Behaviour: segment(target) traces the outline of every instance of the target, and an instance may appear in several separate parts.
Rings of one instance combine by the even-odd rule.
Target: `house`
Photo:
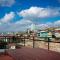
[[[55,31],[55,36],[58,38],[60,38],[60,28],[56,28]]]
[[[41,31],[37,33],[37,36],[40,37],[44,38],[48,37],[52,37],[52,33],[50,32],[45,31]]]

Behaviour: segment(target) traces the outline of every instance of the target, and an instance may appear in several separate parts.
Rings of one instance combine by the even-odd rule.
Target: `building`
[[[60,38],[60,28],[56,28],[55,30],[55,34],[56,38]]]
[[[45,31],[41,31],[37,33],[37,36],[40,37],[44,38],[47,37],[52,37],[52,33],[50,32]]]
[[[55,31],[55,32],[60,33],[60,28],[56,28]]]

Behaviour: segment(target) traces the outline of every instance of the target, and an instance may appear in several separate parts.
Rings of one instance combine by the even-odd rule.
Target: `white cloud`
[[[48,22],[44,24],[38,24],[36,25],[38,29],[42,29],[40,30],[45,29],[52,27],[60,27],[60,20],[58,20],[54,22]]]
[[[16,24],[31,24],[33,22],[30,20],[25,20],[23,19],[18,21],[17,20]]]
[[[19,12],[18,11],[19,16],[22,16],[24,18],[21,20],[16,22],[16,24],[22,24],[24,29],[25,25],[27,28],[27,23],[30,27],[31,24],[35,22],[34,21],[38,19],[38,18],[44,18],[49,17],[47,18],[52,17],[59,16],[60,14],[59,9],[53,9],[55,8],[51,9],[53,8],[47,8],[35,7],[31,7],[28,9],[23,10]],[[53,22],[49,22],[48,24],[48,22],[44,24],[38,24],[36,25],[37,29],[46,29],[46,28],[58,26],[57,22],[58,24],[58,21],[55,22],[51,23]],[[42,19],[40,19],[40,20],[41,20]],[[30,25],[29,25],[29,24],[30,24]]]
[[[23,10],[19,12],[18,11],[19,16],[22,16],[23,18],[23,20],[27,20],[25,19],[32,21],[34,24],[34,21],[38,19],[40,20],[42,20],[38,18],[46,18],[47,16],[47,18],[51,17],[60,16],[60,9],[58,9],[52,8],[54,9],[50,8],[46,8],[36,7],[31,7],[28,9]],[[52,22],[48,22],[44,24],[37,24],[37,28],[40,29],[45,29],[51,27],[55,27],[60,26],[60,20],[58,21]],[[24,23],[25,23],[26,22],[24,22]]]
[[[16,31],[23,31],[29,29],[31,24],[32,24],[32,21],[28,20],[22,20],[24,19],[20,20],[14,23],[11,28],[10,31],[12,29]]]
[[[3,31],[15,31],[13,32],[18,31],[24,31],[28,29],[29,28],[30,28],[31,23],[32,25],[32,21],[28,20],[21,20],[17,21],[13,23],[7,23],[0,25],[0,30]]]
[[[0,6],[6,6],[8,7],[12,6],[15,2],[15,0],[0,0]]]
[[[23,20],[20,21],[20,20],[14,23],[6,24],[8,23],[0,25],[0,30],[3,31],[24,31],[31,28],[31,24],[34,22],[27,20],[25,20],[21,21]],[[58,20],[54,22],[49,22],[48,24],[48,22],[44,24],[36,24],[36,28],[38,29],[42,29],[40,30],[45,29],[51,27],[56,27],[60,26],[60,20]],[[25,22],[24,23],[24,21],[25,21]],[[59,23],[59,24],[58,25],[58,23]],[[56,24],[57,24],[57,25],[56,26]]]
[[[11,22],[13,19],[15,15],[15,13],[13,12],[8,13],[10,14],[5,14],[5,16],[4,17],[0,19],[0,31],[23,31],[29,28],[29,26],[33,23],[31,22],[33,21],[29,20],[22,19],[15,22],[12,22],[11,24]]]
[[[46,24],[40,24],[36,25],[38,27],[36,28],[42,30],[47,28],[50,27]]]
[[[5,16],[4,17],[0,19],[0,29],[1,31],[23,31],[31,27],[30,27],[32,23],[35,23],[38,22],[37,20],[38,18],[53,17],[53,16],[59,16],[60,15],[59,13],[60,13],[58,9],[51,9],[51,8],[31,7],[32,8],[26,9],[26,10],[23,10],[19,12],[18,14],[23,17],[21,20],[18,20],[16,22],[13,23],[13,22],[11,23],[12,20],[13,20],[13,18],[14,18],[15,14],[14,12],[10,12],[11,13],[5,14]],[[56,27],[56,26],[60,26],[60,20],[58,20],[54,22],[48,22],[44,24],[38,24],[36,25],[37,29],[45,29],[50,27]],[[9,24],[8,22],[10,22]],[[39,23],[41,23],[39,22]],[[41,19],[40,20],[41,20]],[[35,20],[36,20],[36,21]],[[35,21],[35,22],[34,21]],[[4,24],[5,23],[5,24]]]
[[[60,25],[60,20],[54,22],[54,26],[59,27]]]
[[[6,23],[9,22],[14,18],[15,14],[14,12],[11,12],[7,14],[6,13],[4,17],[0,19],[1,24],[2,23]]]
[[[55,20],[55,24],[60,24],[60,20],[56,21]]]
[[[47,8],[35,7],[31,7],[28,9],[26,9],[19,12],[18,14],[24,18],[30,19],[31,18],[42,18],[49,17],[56,16],[60,15],[60,13],[58,9]]]

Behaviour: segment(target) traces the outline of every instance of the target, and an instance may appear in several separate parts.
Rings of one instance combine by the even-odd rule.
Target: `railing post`
[[[24,47],[25,45],[25,35],[24,37]]]
[[[6,56],[6,41],[7,37],[5,36],[4,40],[5,39],[4,45],[5,43],[4,49],[5,47],[5,51],[4,52]]]
[[[48,52],[49,50],[49,41],[50,41],[48,37]]]
[[[35,46],[34,35],[33,38],[33,49]]]

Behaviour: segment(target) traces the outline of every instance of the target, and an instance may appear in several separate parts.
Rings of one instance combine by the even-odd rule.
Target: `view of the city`
[[[60,60],[60,0],[0,0],[0,60]]]

